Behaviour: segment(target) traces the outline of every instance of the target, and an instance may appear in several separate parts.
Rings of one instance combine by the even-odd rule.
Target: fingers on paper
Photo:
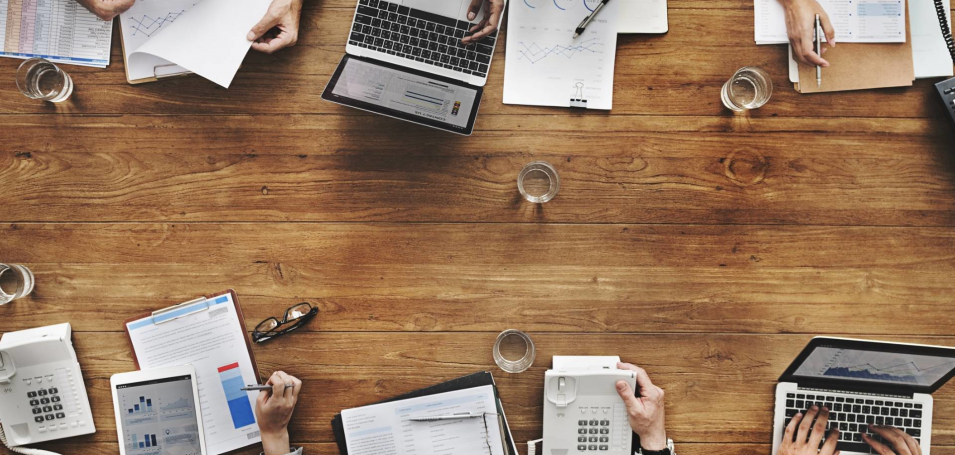
[[[283,12],[278,9],[270,7],[266,14],[252,29],[247,36],[248,41],[254,41],[260,38],[270,30],[281,22]]]

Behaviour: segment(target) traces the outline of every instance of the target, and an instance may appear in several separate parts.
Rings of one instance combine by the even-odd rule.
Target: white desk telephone
[[[616,381],[625,380],[634,389],[636,382],[635,372],[617,369],[616,365],[620,357],[589,357],[553,356],[553,368],[545,373],[543,432],[543,455],[583,454],[588,455],[632,455],[632,431],[629,425],[625,405],[616,390]]]
[[[13,447],[76,436],[95,432],[89,401],[77,358],[71,342],[71,326],[67,323],[4,334],[0,340],[0,420],[3,444]],[[30,449],[12,449],[20,453],[41,453]]]

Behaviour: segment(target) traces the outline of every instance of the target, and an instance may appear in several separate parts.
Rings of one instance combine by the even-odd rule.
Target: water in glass
[[[745,67],[737,71],[734,75],[722,88],[721,97],[724,105],[735,112],[744,112],[748,110],[760,108],[768,102],[772,94],[773,86],[769,76],[763,69],[752,67]]]
[[[17,75],[17,86],[24,95],[32,99],[43,100],[56,103],[69,99],[73,90],[73,83],[71,77],[64,71],[54,64],[44,59],[35,58],[25,61],[19,68]]]

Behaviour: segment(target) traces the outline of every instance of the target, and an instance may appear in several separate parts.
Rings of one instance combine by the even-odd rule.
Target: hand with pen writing
[[[261,391],[257,398],[255,412],[261,435],[263,447],[263,454],[268,455],[283,455],[291,453],[288,425],[294,411],[302,385],[302,381],[282,371],[276,371],[270,378],[266,384],[274,386],[271,391]]]
[[[103,20],[110,20],[129,9],[134,4],[135,0],[77,0],[79,3],[98,17]]]
[[[470,44],[475,43],[495,32],[498,28],[505,6],[504,0],[472,0],[471,4],[468,10],[467,20],[472,21],[476,19],[483,7],[484,11],[484,15],[481,21],[473,26],[469,30],[474,35],[466,36],[462,39],[462,44]]]
[[[819,14],[821,26],[827,41],[828,47],[835,47],[836,32],[827,13],[816,0],[778,0],[784,8],[788,35],[793,51],[793,57],[804,64],[815,66],[829,67],[829,62],[822,58],[821,54],[817,54],[814,49],[815,16]],[[826,52],[826,47],[822,47],[822,53]]]

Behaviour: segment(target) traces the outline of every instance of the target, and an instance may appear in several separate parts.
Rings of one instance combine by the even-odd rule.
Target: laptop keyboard
[[[472,34],[468,31],[474,24],[388,2],[376,0],[360,0],[349,38],[349,44],[358,46],[465,74],[486,77],[493,52],[497,31],[478,42],[467,46],[461,43],[461,39]]]
[[[805,413],[811,406],[826,407],[830,410],[828,430],[835,427],[841,432],[837,450],[867,453],[874,453],[862,438],[863,432],[878,441],[883,441],[880,436],[868,430],[870,424],[891,426],[901,429],[920,442],[922,426],[922,404],[869,397],[848,397],[842,396],[787,393],[785,425],[789,425],[793,417],[799,412]]]

